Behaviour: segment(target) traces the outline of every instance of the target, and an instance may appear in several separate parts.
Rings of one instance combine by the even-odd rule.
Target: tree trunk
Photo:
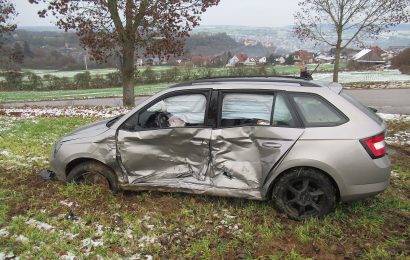
[[[125,107],[131,107],[135,106],[134,85],[134,48],[132,44],[124,44],[123,52],[121,73],[122,73],[123,98],[123,103]]]
[[[340,36],[339,34],[338,39],[336,46],[335,57],[334,65],[333,78],[333,82],[338,82],[339,78],[340,60],[341,53],[342,49],[341,46],[342,42],[341,35]]]

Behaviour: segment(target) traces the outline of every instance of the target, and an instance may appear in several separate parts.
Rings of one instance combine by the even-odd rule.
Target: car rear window
[[[306,127],[323,127],[340,125],[345,123],[349,120],[339,111],[322,98],[316,95],[306,94],[293,94],[292,97],[296,105],[298,111]]]
[[[342,91],[340,94],[340,95],[353,105],[364,113],[379,124],[383,124],[383,119],[378,116],[377,114],[367,107],[354,98],[347,94],[346,92]]]

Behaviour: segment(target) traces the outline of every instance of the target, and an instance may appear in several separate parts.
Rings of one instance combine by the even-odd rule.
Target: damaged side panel
[[[122,185],[122,189],[136,190],[178,191],[196,194],[202,194],[253,199],[264,199],[261,191],[264,182],[274,167],[276,162],[286,153],[303,132],[303,129],[250,126],[225,129],[195,129],[189,128],[163,129],[150,131],[130,132],[120,130],[118,134],[118,150],[120,154],[122,163],[128,175],[129,184]]]
[[[121,157],[121,161],[128,175],[129,184],[148,183],[167,183],[168,186],[173,182],[178,183],[182,181],[188,181],[192,183],[204,183],[208,175],[208,168],[210,159],[209,144],[212,129],[184,128],[175,128],[173,129],[164,129],[145,131],[131,132],[120,130],[118,134],[118,151]]]
[[[231,188],[244,190],[255,189],[260,189],[268,175],[280,159],[292,146],[301,135],[304,129],[252,126],[218,129],[213,131],[211,143],[212,167],[212,182],[215,187]]]

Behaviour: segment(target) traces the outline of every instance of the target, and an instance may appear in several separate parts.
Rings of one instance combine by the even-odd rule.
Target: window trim
[[[218,91],[218,101],[217,120],[216,129],[224,129],[244,127],[263,127],[284,128],[303,128],[302,122],[299,118],[287,96],[286,91],[282,90],[276,90],[254,89],[222,89]],[[271,116],[270,125],[249,125],[227,126],[222,126],[222,113],[223,99],[226,94],[235,94],[268,95],[273,95],[273,101],[271,111]],[[278,94],[282,95],[291,114],[295,121],[295,126],[291,127],[281,126],[274,126],[272,125],[276,100]]]
[[[299,92],[293,92],[289,93],[288,91],[289,98],[302,123],[305,128],[313,128],[332,127],[339,126],[348,123],[350,120],[344,113],[329,101],[327,99],[320,95],[315,93]],[[343,122],[337,123],[330,123],[332,122],[326,123],[327,122],[319,123],[308,123],[302,112],[294,99],[297,96],[310,96],[316,98],[320,100],[332,111],[338,116],[342,119],[344,119]]]
[[[212,93],[212,89],[207,88],[203,89],[197,89],[179,90],[166,93],[148,103],[140,109],[130,116],[119,126],[119,130],[131,132],[155,131],[161,130],[178,129],[205,129],[212,128],[212,125],[208,125],[209,123],[208,117],[211,93]],[[132,131],[127,129],[123,128],[127,121],[136,115],[137,122],[139,122],[140,113],[146,110],[151,107],[155,104],[165,99],[172,97],[184,95],[189,95],[191,94],[201,94],[205,96],[206,100],[206,108],[205,112],[203,125],[199,126],[172,127],[160,128],[139,128]]]

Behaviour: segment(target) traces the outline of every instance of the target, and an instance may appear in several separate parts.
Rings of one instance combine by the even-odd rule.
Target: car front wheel
[[[102,164],[97,162],[84,162],[74,167],[69,173],[67,177],[67,182],[74,182],[79,184],[81,183],[89,185],[97,185],[103,189],[110,189],[115,192],[119,189],[117,183],[115,176],[109,168]]]
[[[289,218],[296,220],[302,220],[313,217],[317,217],[320,218],[333,211],[336,204],[336,192],[328,177],[318,170],[310,168],[296,168],[280,177],[280,178],[275,184],[272,191],[272,198],[276,207],[281,211],[287,214]]]

